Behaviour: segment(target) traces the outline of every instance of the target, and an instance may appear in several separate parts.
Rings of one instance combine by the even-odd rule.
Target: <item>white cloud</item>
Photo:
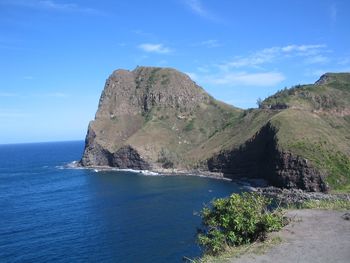
[[[140,44],[138,47],[144,51],[147,52],[152,53],[156,53],[163,54],[170,53],[172,50],[170,48],[166,47],[162,44],[158,44],[144,43],[145,44]]]
[[[215,21],[219,21],[219,19],[203,5],[201,0],[183,0],[183,1],[188,8],[194,13],[204,18]]]
[[[8,1],[4,0],[1,4],[17,6],[22,7],[32,8],[39,9],[43,9],[55,11],[68,12],[78,12],[90,14],[102,14],[100,11],[92,8],[86,7],[81,6],[75,3],[62,3],[52,0],[14,0]]]
[[[301,52],[307,52],[311,50],[317,50],[322,49],[326,47],[326,45],[322,44],[317,44],[315,45],[290,45],[282,47],[275,47],[276,51],[278,51],[280,50],[287,53],[290,52],[296,52],[294,51]]]
[[[323,44],[303,44],[299,45],[293,44],[294,45],[276,46],[259,50],[245,56],[240,56],[228,61],[215,64],[207,65],[204,67],[197,67],[197,71],[187,73],[190,77],[202,85],[212,87],[218,86],[227,87],[273,87],[279,85],[286,80],[285,74],[279,70],[278,65],[287,63],[290,61],[304,64],[304,66],[309,65],[314,65],[329,66],[331,59],[328,55],[331,51]],[[309,69],[310,73],[313,68]],[[318,69],[317,73],[321,72]],[[314,75],[316,72],[312,72]]]
[[[208,15],[208,13],[203,6],[200,0],[186,0],[185,2],[190,9],[195,13],[199,15],[204,17]]]
[[[270,51],[271,50],[262,50],[246,57],[243,57],[237,58],[229,62],[219,65],[223,69],[234,68],[251,67],[255,67],[259,65],[267,63],[272,61],[273,58],[275,58],[275,53]]]
[[[279,72],[261,72],[257,73],[239,72],[228,72],[215,75],[210,75],[202,79],[206,83],[214,85],[224,85],[235,86],[239,85],[250,86],[262,86],[260,87],[269,86],[274,86],[282,82],[286,78],[283,74]]]
[[[38,6],[49,9],[62,10],[73,10],[78,8],[79,7],[75,4],[71,3],[63,4],[65,3],[57,3],[51,0],[41,0],[43,1],[38,1],[37,4]]]
[[[219,65],[220,68],[224,70],[229,70],[232,68],[237,68],[252,67],[256,68],[264,64],[271,63],[277,60],[282,59],[293,57],[301,56],[306,58],[305,63],[323,63],[328,62],[328,58],[320,54],[328,52],[326,49],[326,45],[320,44],[316,44],[314,45],[295,45],[279,46],[268,48],[263,49],[255,52],[247,56],[243,57],[238,57],[228,62]]]

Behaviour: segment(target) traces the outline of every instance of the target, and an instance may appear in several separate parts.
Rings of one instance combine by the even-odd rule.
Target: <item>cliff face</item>
[[[103,147],[98,143],[96,141],[96,135],[93,130],[89,128],[85,143],[85,147],[84,154],[80,163],[84,166],[104,166],[117,167],[123,169],[128,169],[146,170],[150,169],[150,165],[145,161],[141,157],[138,152],[129,145],[121,147],[115,152],[111,152]]]
[[[80,163],[84,166],[108,166],[122,168],[158,170],[162,168],[171,169],[192,170],[197,169],[221,172],[228,178],[247,177],[263,178],[278,187],[299,188],[311,191],[327,191],[329,185],[333,189],[350,189],[350,138],[348,134],[350,127],[350,74],[326,74],[313,85],[300,85],[280,91],[261,102],[260,109],[256,109],[243,111],[216,100],[209,95],[186,75],[173,69],[167,68],[139,67],[132,71],[117,70],[107,79],[95,118],[89,125],[84,153]]]
[[[309,163],[307,159],[294,155],[289,152],[285,152],[278,149],[278,142],[275,128],[268,122],[261,130],[245,143],[238,148],[228,151],[224,151],[219,154],[214,156],[208,160],[208,168],[212,171],[225,173],[225,177],[232,178],[243,177],[258,178],[262,178],[266,180],[272,185],[279,187],[294,188],[303,189],[309,191],[320,191],[324,192],[329,189],[322,174]]]

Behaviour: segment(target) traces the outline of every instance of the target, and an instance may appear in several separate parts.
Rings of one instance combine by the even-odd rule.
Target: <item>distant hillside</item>
[[[139,67],[132,71],[116,70],[108,79],[102,94],[95,120],[90,123],[86,140],[86,145],[81,164],[85,166],[108,166],[124,168],[160,170],[161,169],[206,170],[223,173],[227,177],[253,177],[264,178],[276,186],[305,189],[311,191],[325,191],[330,187],[337,190],[350,191],[350,73],[334,73],[324,74],[314,85],[302,85],[283,90],[261,102],[259,109],[241,110],[214,99],[186,75],[171,68]]]

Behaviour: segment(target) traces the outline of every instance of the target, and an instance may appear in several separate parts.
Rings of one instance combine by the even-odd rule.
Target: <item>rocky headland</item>
[[[350,138],[347,131],[350,130],[350,98],[350,74],[343,73],[323,75],[315,84],[298,86],[282,90],[261,102],[258,109],[241,110],[214,99],[185,74],[170,68],[138,67],[133,71],[117,70],[108,78],[101,96],[95,119],[90,122],[85,143],[85,149],[80,164],[85,167],[114,167],[122,169],[148,170],[171,174],[182,173],[201,174],[232,179],[243,178],[258,178],[266,180],[270,185],[281,188],[300,189],[312,192],[326,192],[330,189],[347,190],[350,184]]]

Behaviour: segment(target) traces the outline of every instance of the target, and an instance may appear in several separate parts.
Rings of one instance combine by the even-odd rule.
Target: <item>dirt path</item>
[[[239,263],[267,263],[271,262],[278,263],[295,263],[299,262],[316,263],[337,263],[339,262],[350,263],[350,221],[342,218],[345,212],[318,210],[292,210],[286,214],[294,220],[280,232],[275,234],[281,237],[283,241],[279,244],[267,251],[262,255],[247,254],[233,260],[230,262]]]

